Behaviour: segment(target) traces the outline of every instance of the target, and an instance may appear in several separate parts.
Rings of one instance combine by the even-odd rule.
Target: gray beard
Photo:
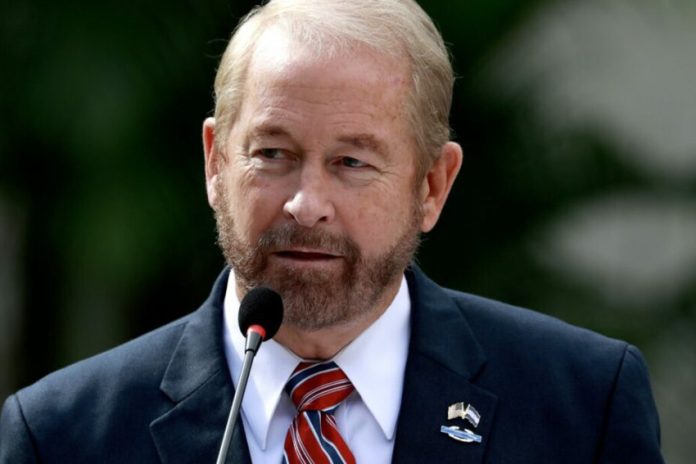
[[[323,230],[303,227],[293,222],[264,232],[255,245],[245,244],[236,232],[233,218],[229,213],[227,196],[221,191],[222,205],[215,208],[219,245],[228,263],[234,270],[238,285],[245,291],[260,285],[266,285],[280,293],[284,304],[284,316],[283,323],[308,332],[344,324],[357,320],[373,311],[386,290],[398,279],[414,256],[420,242],[419,226],[422,215],[414,198],[414,211],[403,235],[384,253],[374,258],[365,258],[356,243],[347,237],[334,235]],[[304,247],[323,250],[343,256],[343,269],[339,274],[319,270],[305,270],[301,272],[285,267],[268,270],[268,257],[273,251],[291,247]]]

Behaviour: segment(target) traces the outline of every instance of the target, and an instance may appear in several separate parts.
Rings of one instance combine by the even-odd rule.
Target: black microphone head
[[[283,303],[280,295],[273,290],[267,287],[256,287],[247,292],[240,304],[238,321],[241,332],[246,336],[248,328],[252,325],[259,325],[265,329],[266,333],[265,340],[271,339],[277,332],[282,322],[283,316]]]

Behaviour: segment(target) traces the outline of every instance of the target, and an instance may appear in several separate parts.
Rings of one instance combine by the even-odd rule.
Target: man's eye
[[[276,148],[266,148],[258,150],[258,155],[264,158],[274,160],[282,159],[287,158],[283,150]]]
[[[343,157],[341,160],[342,165],[346,167],[353,168],[361,168],[366,167],[369,165],[362,161],[355,158],[349,157]]]

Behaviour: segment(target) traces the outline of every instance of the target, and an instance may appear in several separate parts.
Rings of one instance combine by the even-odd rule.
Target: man
[[[217,72],[215,117],[205,121],[203,129],[207,194],[217,219],[220,245],[231,268],[220,276],[209,299],[197,312],[115,349],[55,373],[7,399],[0,424],[0,462],[213,462],[217,454],[234,388],[239,377],[244,342],[235,320],[239,302],[251,288],[264,284],[281,293],[286,315],[276,338],[265,343],[256,359],[227,462],[417,462],[518,463],[661,462],[657,418],[642,357],[635,348],[532,312],[438,287],[410,263],[421,233],[434,227],[461,165],[461,148],[449,140],[447,123],[453,78],[444,43],[429,18],[412,0],[354,1],[275,0],[248,16],[235,33]]]

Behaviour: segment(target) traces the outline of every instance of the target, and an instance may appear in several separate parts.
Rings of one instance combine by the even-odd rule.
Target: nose
[[[289,216],[300,225],[308,228],[313,227],[319,223],[329,223],[333,221],[335,214],[335,210],[333,202],[331,198],[331,186],[328,177],[318,169],[304,168],[300,175],[298,186],[286,202],[283,209],[284,213]]]

